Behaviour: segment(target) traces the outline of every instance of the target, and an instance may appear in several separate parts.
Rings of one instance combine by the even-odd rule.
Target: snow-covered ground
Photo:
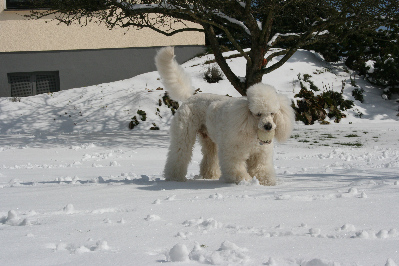
[[[284,144],[275,143],[275,165],[279,183],[273,187],[259,186],[256,180],[235,185],[196,179],[202,154],[197,145],[189,171],[189,181],[184,183],[165,182],[162,175],[169,140],[168,129],[172,115],[170,109],[157,104],[165,91],[155,89],[163,86],[154,72],[123,81],[25,98],[13,103],[7,98],[0,98],[0,265],[157,265],[164,263],[183,265],[215,264],[232,265],[397,265],[399,261],[399,127],[396,102],[382,100],[380,91],[356,76],[356,83],[365,90],[365,103],[356,102],[356,106],[340,124],[304,126],[298,123],[291,138]],[[292,98],[299,90],[298,74],[310,74],[315,84],[341,90],[342,81],[346,81],[345,96],[352,100],[349,78],[350,73],[341,66],[327,64],[316,54],[306,51],[298,51],[284,66],[264,78],[264,82],[274,85],[278,90]],[[207,67],[201,64],[211,56],[190,60],[183,65],[193,77],[193,84],[202,91],[234,96],[238,96],[226,80],[209,85],[200,77]],[[236,58],[229,61],[235,72],[244,75],[244,59]],[[141,123],[131,131],[127,126],[134,115]],[[142,122],[136,110],[145,110],[148,119]],[[154,123],[159,127],[158,131],[148,130]],[[363,113],[362,119],[355,115],[359,112]]]

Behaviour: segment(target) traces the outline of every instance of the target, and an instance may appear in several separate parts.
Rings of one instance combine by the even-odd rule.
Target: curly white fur
[[[294,113],[286,96],[277,93],[272,86],[259,83],[247,89],[247,97],[235,98],[210,94],[203,94],[193,95],[190,79],[183,69],[174,59],[174,52],[172,47],[165,47],[158,52],[155,59],[157,68],[164,84],[171,98],[175,100],[183,101],[172,122],[170,130],[170,146],[164,171],[165,180],[186,181],[187,168],[192,156],[193,148],[197,135],[202,146],[203,159],[200,165],[200,175],[206,179],[219,179],[231,183],[237,183],[243,180],[249,180],[256,177],[262,185],[275,185],[276,181],[273,163],[273,142],[269,144],[262,143],[257,136],[258,130],[275,130],[275,139],[281,142],[287,140],[291,134],[294,123]]]
[[[194,94],[194,89],[191,85],[191,80],[186,74],[183,69],[176,61],[173,47],[165,47],[158,52],[155,58],[155,62],[157,69],[160,74],[162,78],[163,83],[168,90],[169,96],[173,99],[177,101],[184,101],[190,97]]]

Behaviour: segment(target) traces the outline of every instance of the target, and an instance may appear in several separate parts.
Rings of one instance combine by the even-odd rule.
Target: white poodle
[[[273,163],[273,142],[260,140],[257,132],[271,132],[275,133],[274,137],[280,142],[287,140],[291,134],[294,122],[294,113],[286,96],[277,93],[273,87],[261,83],[254,85],[247,90],[247,97],[235,98],[210,94],[200,94],[194,95],[194,90],[191,84],[190,79],[181,66],[176,62],[173,47],[165,47],[158,52],[155,58],[156,66],[171,99],[183,102],[173,118],[170,130],[170,146],[164,172],[165,180],[186,181],[187,169],[192,156],[193,148],[197,135],[202,146],[203,157],[200,167],[200,175],[206,179],[219,179],[229,183],[238,183],[243,180],[250,180],[255,176],[262,185],[276,185]]]

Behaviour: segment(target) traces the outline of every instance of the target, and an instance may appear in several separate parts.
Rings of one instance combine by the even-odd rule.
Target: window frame
[[[45,93],[51,93],[60,91],[60,82],[59,71],[37,71],[33,72],[19,72],[7,73],[8,85],[11,97],[26,97],[33,96]],[[11,79],[16,76],[29,76],[30,83],[31,87],[31,95],[25,96],[17,96],[13,95]],[[55,87],[54,91],[45,92],[37,94],[37,76],[39,76],[40,75],[45,75],[54,76],[55,80]]]

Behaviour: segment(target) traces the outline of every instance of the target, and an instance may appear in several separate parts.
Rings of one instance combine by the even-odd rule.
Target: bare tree
[[[50,10],[35,11],[30,15],[36,18],[55,15],[56,19],[63,23],[70,24],[76,22],[84,25],[93,19],[104,23],[111,28],[118,27],[148,28],[168,36],[187,31],[195,31],[204,32],[215,56],[216,61],[227,78],[241,95],[245,95],[248,87],[261,81],[264,75],[273,71],[281,66],[300,48],[319,42],[338,42],[353,32],[372,27],[376,29],[385,23],[398,9],[398,0],[330,0],[223,0],[126,0],[44,0],[47,6],[51,6]],[[230,68],[226,60],[223,56],[220,41],[222,35],[246,60],[246,77],[238,77]],[[191,27],[187,22],[196,23],[200,27]]]

